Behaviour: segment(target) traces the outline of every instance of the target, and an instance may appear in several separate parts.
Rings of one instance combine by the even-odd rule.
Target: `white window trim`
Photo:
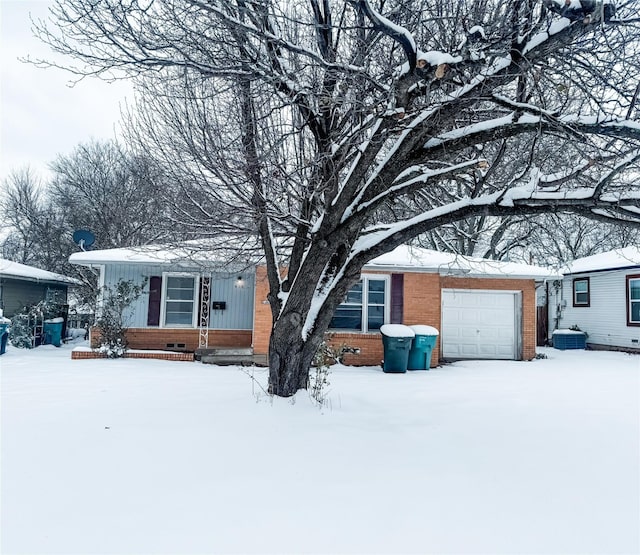
[[[385,281],[385,298],[383,314],[383,324],[389,323],[390,319],[391,289],[391,277],[387,274],[362,274],[359,279],[363,282],[362,295],[362,314],[361,319],[362,330],[358,330],[345,328],[330,328],[330,331],[338,333],[373,334],[379,333],[379,330],[375,330],[369,331],[368,326],[368,304],[369,280]]]
[[[632,318],[633,310],[632,310],[634,303],[640,303],[640,300],[631,298],[631,283],[634,281],[640,281],[640,278],[630,277],[627,281],[627,285],[628,291],[627,289],[628,305],[627,309],[628,311],[628,324],[635,325],[640,324],[640,320],[633,320]]]
[[[168,329],[175,328],[196,328],[197,326],[198,305],[199,301],[200,281],[200,276],[197,274],[185,272],[163,272],[162,277],[162,289],[160,311],[160,323],[159,327]],[[174,324],[167,326],[165,322],[166,310],[166,293],[168,278],[170,277],[189,277],[194,278],[194,308],[192,316],[192,321],[191,325],[180,325]]]

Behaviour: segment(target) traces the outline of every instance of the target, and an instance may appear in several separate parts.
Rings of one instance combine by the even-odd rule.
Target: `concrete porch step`
[[[240,365],[245,366],[257,364],[258,365],[264,365],[266,362],[266,357],[263,355],[254,355],[252,348],[209,347],[205,348],[197,349],[195,353],[195,359],[200,361],[204,364],[227,365]]]

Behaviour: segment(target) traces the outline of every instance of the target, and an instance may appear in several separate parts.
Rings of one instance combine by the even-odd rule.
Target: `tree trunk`
[[[295,394],[299,389],[307,389],[308,384],[309,370],[312,364],[315,353],[321,340],[314,336],[310,336],[307,340],[303,340],[302,331],[304,320],[292,314],[276,323],[271,334],[269,348],[269,392],[280,397],[289,397]]]

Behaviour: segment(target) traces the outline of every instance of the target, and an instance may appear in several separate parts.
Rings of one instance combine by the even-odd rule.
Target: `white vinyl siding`
[[[576,326],[588,333],[587,343],[604,346],[638,348],[640,344],[640,327],[627,325],[627,275],[639,273],[637,269],[630,270],[615,270],[590,273],[590,307],[572,307],[573,279],[580,276],[568,276],[563,279],[557,293],[555,287],[550,287],[550,316],[549,321],[550,333],[557,328],[564,329]]]

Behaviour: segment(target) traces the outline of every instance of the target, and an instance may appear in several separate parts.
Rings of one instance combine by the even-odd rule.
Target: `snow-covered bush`
[[[10,341],[13,346],[19,348],[32,348],[36,346],[35,335],[36,337],[36,328],[41,325],[46,320],[60,317],[64,312],[64,308],[62,304],[54,300],[43,300],[35,304],[23,308],[21,312],[17,314],[11,319],[10,336]]]
[[[15,315],[11,320],[11,325],[9,329],[9,338],[11,345],[17,348],[32,348],[34,345],[34,332],[33,327],[30,323],[28,314],[21,313]]]
[[[124,356],[127,348],[126,332],[128,325],[128,317],[127,310],[133,302],[143,294],[146,283],[146,278],[142,284],[136,284],[130,280],[120,280],[115,287],[104,287],[102,298],[101,312],[96,324],[100,330],[100,342],[99,351],[106,354],[110,358],[118,358]]]

